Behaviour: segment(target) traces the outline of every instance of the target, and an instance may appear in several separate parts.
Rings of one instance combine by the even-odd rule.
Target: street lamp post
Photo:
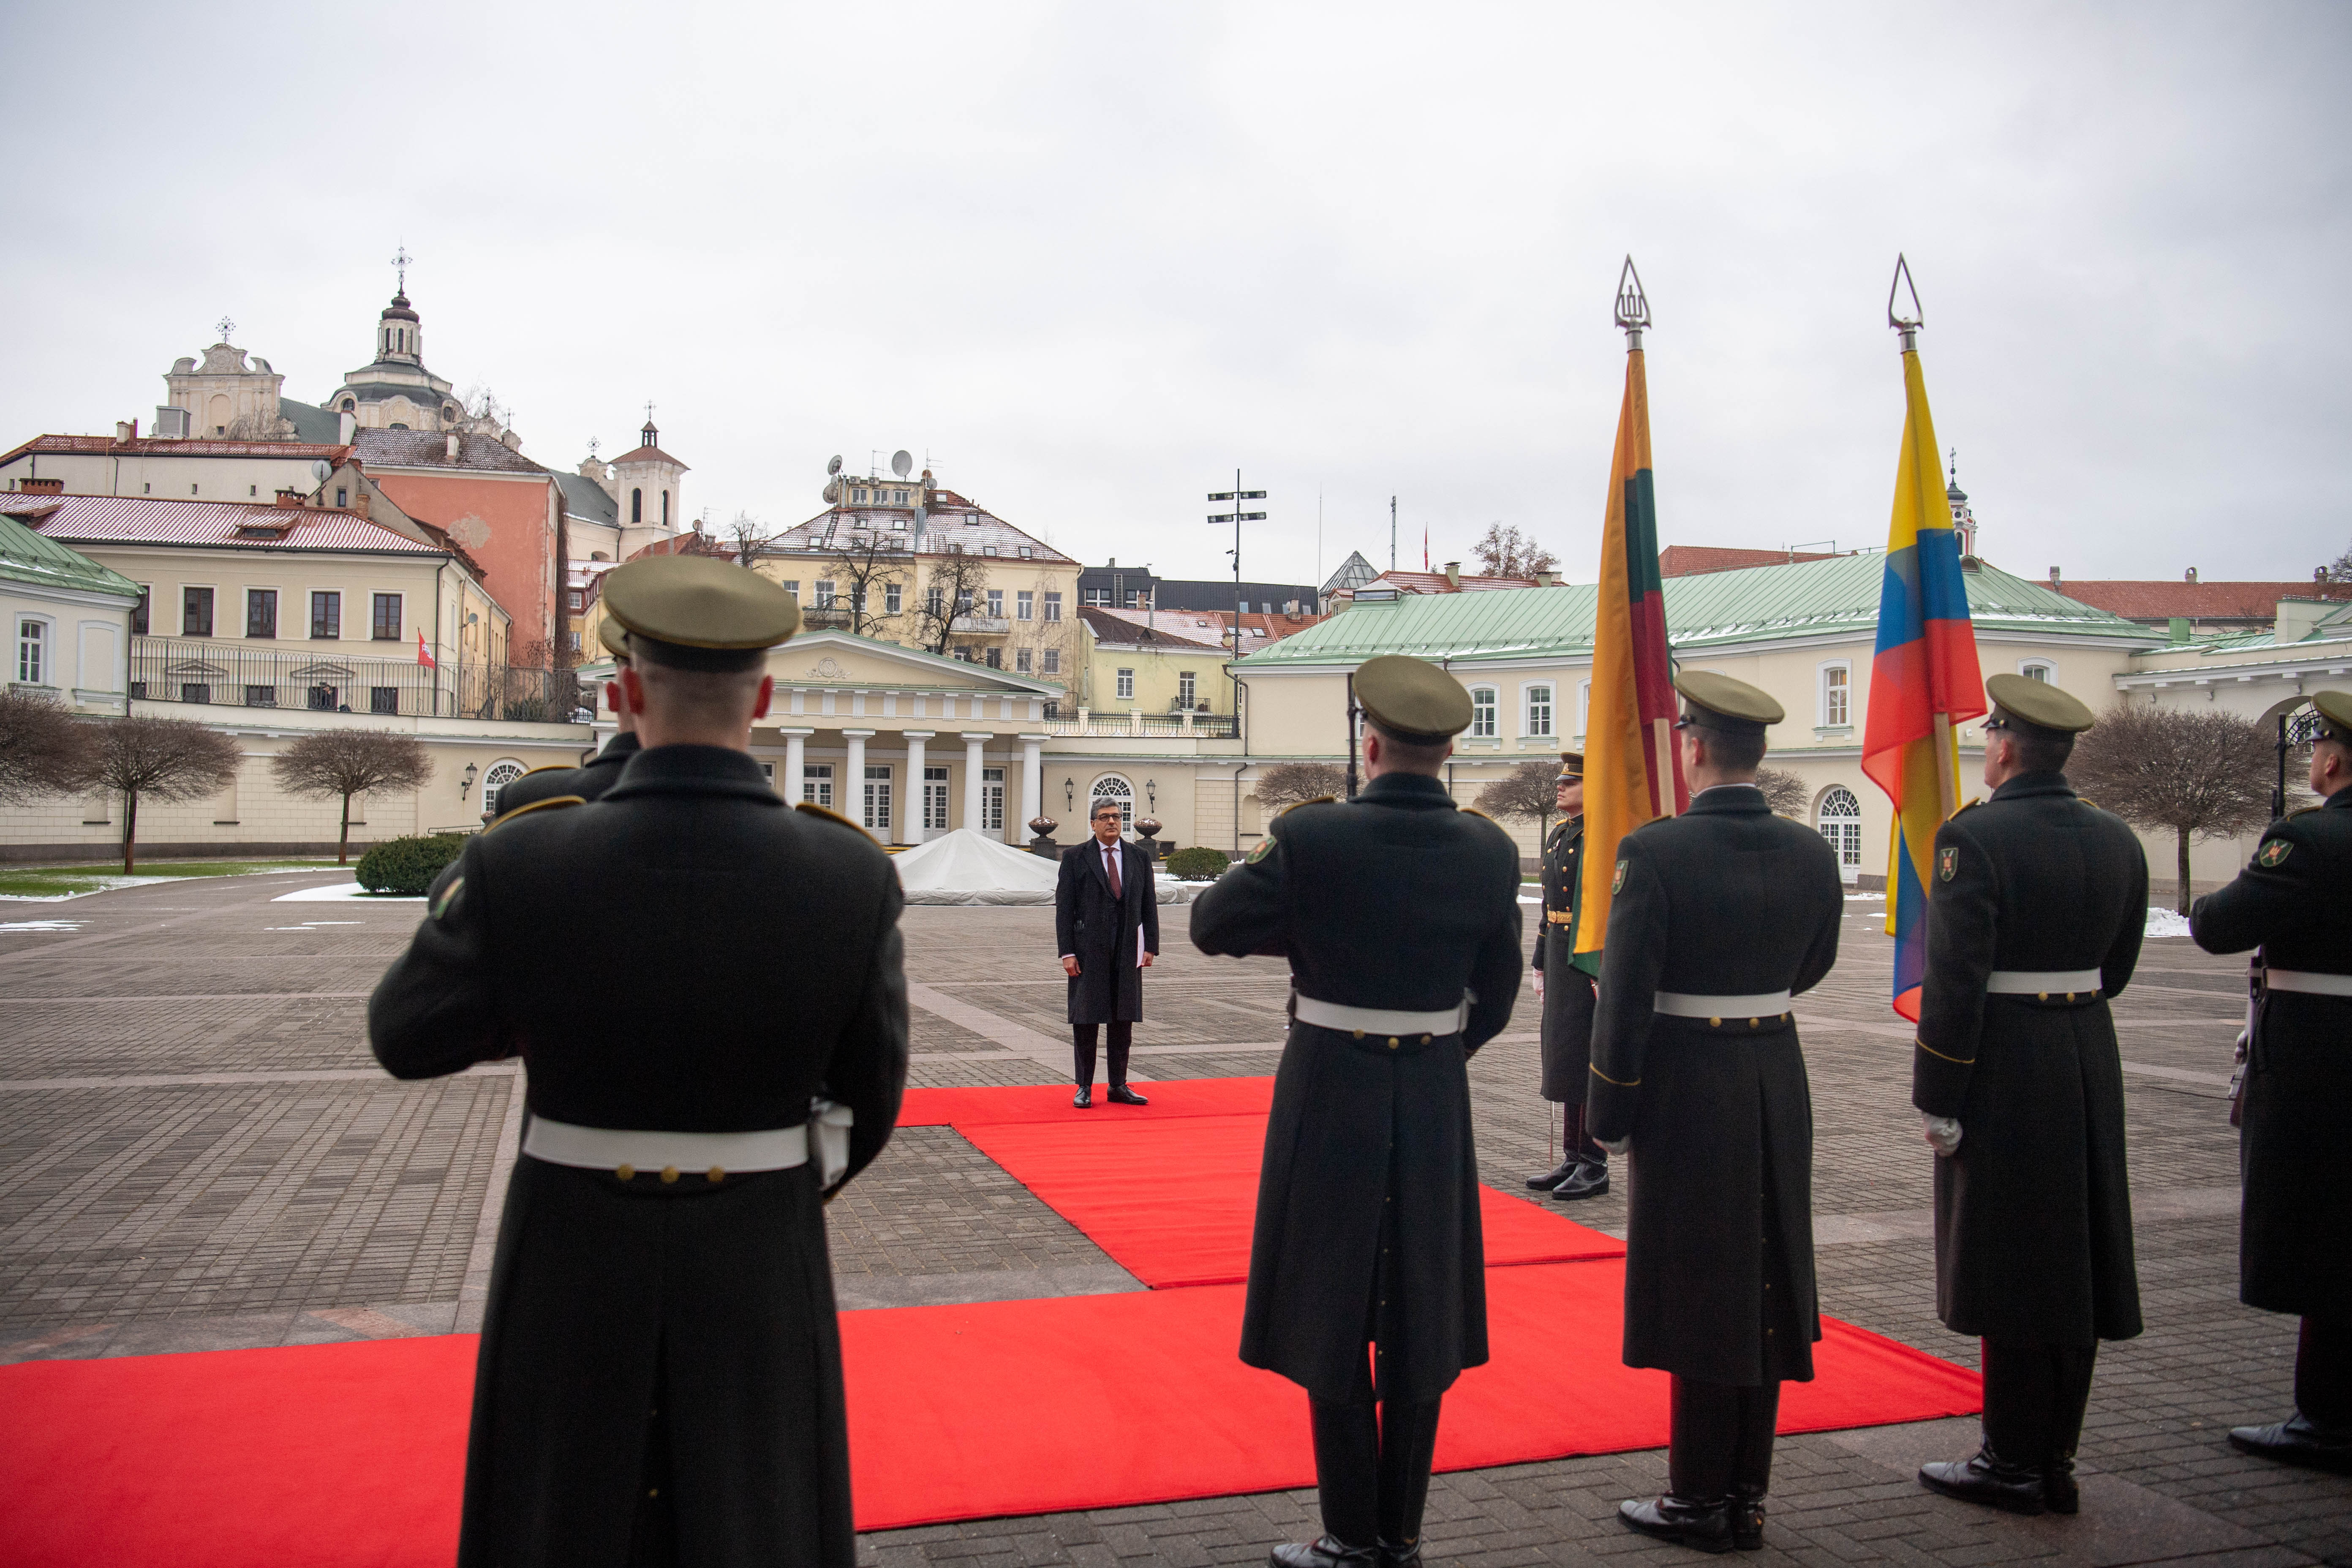
[[[1235,544],[1229,552],[1233,559],[1235,585],[1235,617],[1233,629],[1233,655],[1236,663],[1242,656],[1242,582],[1241,522],[1252,521],[1265,521],[1268,514],[1264,511],[1241,510],[1241,502],[1266,500],[1267,491],[1244,489],[1241,470],[1236,468],[1234,490],[1228,492],[1210,492],[1207,499],[1212,501],[1229,501],[1234,503],[1236,510],[1226,513],[1210,515],[1207,520],[1211,524],[1234,523]],[[1239,704],[1236,689],[1235,712],[1238,717]]]

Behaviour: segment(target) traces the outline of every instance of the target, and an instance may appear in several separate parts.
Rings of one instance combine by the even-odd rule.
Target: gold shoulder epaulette
[[[2291,811],[2287,815],[2290,818],[2326,809],[2324,803],[2308,805]]]
[[[528,770],[520,777],[532,776],[540,772],[550,771],[574,771],[577,764],[559,763],[541,765]]]
[[[879,844],[863,826],[831,809],[811,801],[804,800],[793,804],[796,811],[847,827]]]
[[[1984,802],[1981,797],[1972,797],[1957,808],[1953,815],[1957,816],[1969,810],[1982,805]]]
[[[553,808],[584,805],[587,802],[584,797],[575,795],[556,796],[519,806],[496,817],[483,831],[490,831],[511,820],[530,813]]]
[[[1316,805],[1336,803],[1337,796],[1326,795],[1293,803],[1276,814],[1277,817],[1302,807]]]
[[[1491,823],[1495,822],[1494,818],[1473,805],[1458,805],[1457,810],[1465,814],[1479,817]],[[1500,826],[1500,823],[1496,823],[1496,826]]]

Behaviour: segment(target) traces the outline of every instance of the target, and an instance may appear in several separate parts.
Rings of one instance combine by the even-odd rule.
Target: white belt
[[[2273,990],[2336,996],[2352,996],[2352,974],[2315,972],[2302,972],[2272,968],[2263,970],[2265,988]]]
[[[1398,1037],[1412,1035],[1444,1036],[1460,1033],[1466,1022],[1469,997],[1450,1010],[1432,1012],[1411,1012],[1356,1007],[1325,1002],[1294,994],[1294,1015],[1298,1021],[1323,1027],[1357,1034]]]
[[[800,1167],[810,1161],[810,1126],[816,1128],[816,1152],[823,1185],[830,1189],[845,1173],[853,1110],[821,1100],[815,1103],[810,1124],[740,1132],[697,1132],[666,1130],[618,1130],[584,1127],[534,1115],[523,1145],[523,1152],[543,1162],[578,1168],[610,1170],[627,1181],[642,1171],[673,1183],[680,1173],[704,1174],[716,1181],[730,1173],[750,1173]]]
[[[2033,995],[2044,998],[2053,994],[2073,994],[2097,992],[2102,984],[2102,973],[2096,969],[2073,971],[2032,972],[1995,970],[1989,974],[1986,987],[1989,994]]]
[[[1703,994],[1658,992],[1654,994],[1654,1012],[1673,1016],[1716,1019],[1725,1016],[1778,1016],[1790,1011],[1792,997],[1788,990],[1769,993],[1744,994]]]

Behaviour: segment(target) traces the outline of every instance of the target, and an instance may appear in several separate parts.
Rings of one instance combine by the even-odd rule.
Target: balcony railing
[[[1079,710],[1075,714],[1045,720],[1043,726],[1049,734],[1107,737],[1118,736],[1171,738],[1234,739],[1238,736],[1237,721],[1233,714],[1144,712],[1139,710],[1093,711]]]
[[[166,637],[133,637],[130,662],[130,695],[133,700],[253,709],[279,708],[408,717],[451,717],[513,721],[572,722],[590,693],[572,669],[452,663],[432,669],[409,659],[352,658],[310,648],[299,652]]]

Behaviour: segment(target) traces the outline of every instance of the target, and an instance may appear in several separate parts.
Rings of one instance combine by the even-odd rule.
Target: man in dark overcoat
[[[1589,1136],[1584,1112],[1595,998],[1594,977],[1575,966],[1576,913],[1581,899],[1583,763],[1581,753],[1566,752],[1555,781],[1555,799],[1562,819],[1546,837],[1541,860],[1543,921],[1536,935],[1533,954],[1534,984],[1540,1005],[1540,1096],[1562,1108],[1562,1161],[1555,1169],[1527,1180],[1527,1185],[1566,1202],[1605,1194],[1610,1186],[1607,1152]]]
[[[1465,1061],[1508,1022],[1521,982],[1518,851],[1496,824],[1455,806],[1438,773],[1472,712],[1468,693],[1448,674],[1418,659],[1391,656],[1368,660],[1356,675],[1370,785],[1351,803],[1304,803],[1269,824],[1265,838],[1192,906],[1191,938],[1207,953],[1285,955],[1293,976],[1292,1023],[1277,1075],[1259,1187],[1240,1358],[1297,1382],[1308,1394],[1324,1535],[1273,1552],[1275,1568],[1398,1568],[1419,1563],[1421,1523],[1444,1394],[1463,1369],[1488,1359],[1479,1199]]]
[[[1149,1101],[1128,1085],[1133,1025],[1142,1018],[1142,970],[1151,965],[1160,951],[1160,925],[1152,860],[1140,847],[1121,839],[1122,809],[1117,801],[1097,801],[1088,842],[1063,852],[1055,896],[1057,943],[1068,987],[1068,1015],[1074,1035],[1075,1107],[1090,1108],[1099,1033],[1108,1028],[1109,1101],[1139,1107]]]
[[[1835,961],[1844,900],[1834,852],[1818,833],[1774,815],[1753,781],[1781,706],[1758,689],[1710,671],[1680,675],[1682,760],[1693,794],[1686,814],[1647,823],[1621,840],[1605,934],[1587,1110],[1592,1136],[1632,1159],[1622,1361],[1672,1373],[1669,1493],[1621,1504],[1620,1520],[1634,1531],[1713,1551],[1759,1547],[1781,1382],[1812,1378],[1811,1344],[1821,1337],[1810,1216],[1811,1121],[1809,1085],[1790,999],[1820,983]]]
[[[2219,953],[2261,948],[2262,982],[2251,1029],[2242,1100],[2241,1300],[2252,1307],[2302,1318],[2294,1378],[2295,1413],[2286,1421],[2231,1430],[2229,1441],[2245,1453],[2340,1474],[2352,1474],[2352,1183],[2346,1180],[2343,1153],[2352,1118],[2352,693],[2326,690],[2313,699],[2323,729],[2312,750],[2307,784],[2324,803],[2272,823],[2240,877],[2191,907],[2191,934],[2201,947]]]
[[[1982,1339],[1983,1445],[1971,1459],[1928,1463],[1919,1477],[1933,1490],[2021,1514],[2079,1511],[2074,1465],[2099,1340],[2126,1340],[2142,1331],[2126,1171],[2124,1087],[2109,1001],[2132,977],[2146,925],[2147,875],[2143,849],[2128,826],[2075,795],[2062,772],[2077,734],[2094,722],[2089,708],[2055,686],[2011,674],[1989,679],[1983,776],[1991,796],[1958,812],[1937,830],[1928,894],[1926,968],[1914,1061],[1914,1100],[1933,1148],[1938,1316],[1950,1330]]]
[[[645,745],[600,802],[537,805],[472,839],[410,944],[370,999],[369,1026],[376,1056],[396,1077],[422,1079],[520,1054],[528,1066],[529,1129],[507,1193],[479,1350],[458,1548],[463,1568],[607,1568],[644,1562],[849,1568],[855,1555],[846,1420],[822,1199],[880,1152],[894,1125],[906,1071],[908,1028],[898,881],[884,852],[856,826],[780,800],[748,752],[750,726],[770,698],[763,653],[798,624],[792,599],[753,574],[704,557],[663,556],[614,570],[604,597],[630,633],[635,662],[621,681]],[[627,926],[628,976],[584,1011],[576,1005],[572,954],[609,943],[616,918]]]

